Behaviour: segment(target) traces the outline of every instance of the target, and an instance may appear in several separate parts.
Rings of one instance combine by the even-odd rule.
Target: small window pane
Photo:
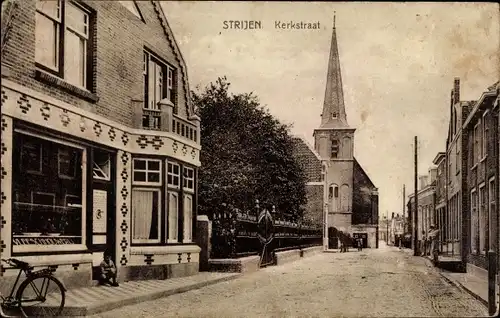
[[[40,1],[40,0],[36,2],[36,6],[37,10],[38,10],[55,19],[59,19],[60,15],[60,2],[58,1]]]
[[[57,23],[37,12],[36,15],[36,35],[35,58],[37,62],[42,64],[47,67],[55,69],[58,65],[57,60],[58,52],[58,32],[59,28]]]
[[[76,34],[70,31],[66,31],[65,36],[65,51],[64,49],[65,61],[64,68],[65,70],[64,75],[66,80],[70,83],[78,86],[85,87],[86,55],[86,41]]]
[[[73,30],[83,35],[88,36],[88,15],[83,11],[81,9],[70,3],[68,3],[66,7],[65,20],[66,25]]]
[[[173,182],[173,178],[170,174],[169,176],[168,174],[167,179],[168,184],[172,184]]]
[[[148,175],[148,182],[160,182],[160,175],[159,173],[149,172]]]
[[[145,182],[146,182],[146,173],[144,172],[134,172],[134,181]]]
[[[147,167],[148,165],[148,170],[153,171],[159,171],[160,169],[160,162],[158,161],[148,161]]]
[[[141,160],[135,159],[134,162],[134,170],[146,170],[146,162],[145,160]]]

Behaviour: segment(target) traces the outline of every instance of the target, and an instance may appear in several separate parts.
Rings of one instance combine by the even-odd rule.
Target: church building
[[[362,238],[364,247],[378,247],[378,192],[375,186],[354,156],[354,139],[355,129],[348,124],[344,101],[340,64],[335,24],[333,28],[324,102],[320,125],[314,132],[314,148],[308,145],[303,138],[296,138],[296,156],[306,172],[308,180],[307,187],[308,202],[306,208],[306,213],[309,219],[321,220],[324,227],[324,248],[338,248],[341,241],[345,240],[349,243],[354,238]]]

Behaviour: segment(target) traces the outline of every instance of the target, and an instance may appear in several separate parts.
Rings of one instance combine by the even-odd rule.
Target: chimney
[[[421,176],[419,177],[420,183],[420,190],[424,189],[427,186],[428,176],[424,175],[426,176]]]
[[[461,78],[455,77],[454,82],[454,88],[453,90],[454,94],[453,98],[455,104],[456,103],[460,102],[460,79]]]
[[[437,168],[434,167],[429,170],[430,178],[430,183],[434,182],[435,180],[436,182],[437,176]]]

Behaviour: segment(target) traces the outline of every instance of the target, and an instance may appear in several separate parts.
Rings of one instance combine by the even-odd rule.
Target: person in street
[[[358,238],[357,241],[358,250],[361,251],[362,251],[363,243],[362,239],[360,238]]]
[[[437,262],[438,260],[438,251],[439,253],[438,245],[439,239],[438,241],[439,233],[439,229],[438,229],[433,225],[430,227],[429,238],[431,241],[430,254],[433,258],[434,262]]]
[[[119,286],[119,285],[116,280],[117,275],[117,271],[116,267],[109,254],[110,253],[105,253],[103,261],[100,264],[100,271],[99,284],[102,285],[110,284],[110,285],[115,287]]]

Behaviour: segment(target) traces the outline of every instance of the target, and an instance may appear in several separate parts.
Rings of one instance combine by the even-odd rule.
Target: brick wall
[[[94,92],[99,99],[97,102],[89,101],[55,86],[43,83],[35,78],[35,12],[36,6],[34,0],[18,1],[19,5],[16,17],[13,22],[11,36],[2,59],[2,66],[9,69],[9,79],[58,99],[109,118],[128,126],[133,126],[133,114],[132,99],[143,100],[143,47],[147,48],[176,68],[178,89],[176,95],[179,115],[183,117],[187,115],[186,103],[189,89],[187,85],[186,71],[171,31],[167,30],[169,37],[165,35],[160,19],[159,4],[151,1],[136,1],[146,22],[141,20],[116,1],[82,1],[83,5],[95,12],[95,49]]]
[[[353,185],[353,208],[352,223],[353,225],[360,224],[377,224],[377,219],[374,215],[373,209],[372,194],[373,191],[376,190],[373,184],[362,168],[356,160],[354,166],[354,171],[353,176],[354,180]]]
[[[323,199],[324,189],[323,185],[306,185],[306,193],[307,201],[305,213],[304,215],[308,217],[315,225],[323,225]]]
[[[310,147],[309,148],[305,141],[298,137],[294,137],[294,142],[295,146],[294,151],[294,155],[300,165],[304,171],[306,176],[307,182],[321,182],[321,176],[322,166],[321,162]]]

